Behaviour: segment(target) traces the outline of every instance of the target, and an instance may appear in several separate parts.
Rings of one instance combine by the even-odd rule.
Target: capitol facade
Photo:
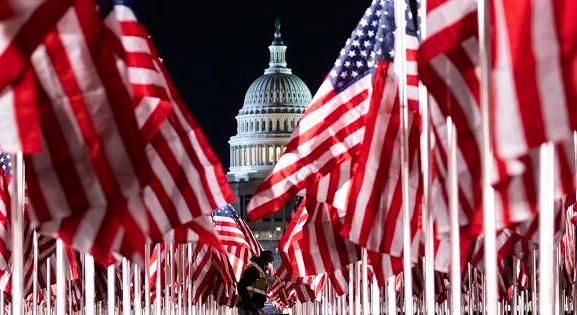
[[[228,174],[228,179],[238,198],[233,205],[242,217],[246,219],[246,207],[255,189],[272,170],[275,164],[285,150],[285,146],[295,126],[312,99],[310,91],[304,82],[288,68],[286,60],[286,47],[283,43],[280,30],[280,22],[276,20],[274,38],[269,47],[270,55],[269,67],[265,70],[263,75],[256,79],[250,86],[246,92],[243,105],[236,117],[237,125],[237,134],[230,138],[230,168]],[[269,240],[272,246],[276,244],[294,210],[296,200],[292,200],[282,209],[271,216],[256,222],[249,222],[250,226],[263,245]]]

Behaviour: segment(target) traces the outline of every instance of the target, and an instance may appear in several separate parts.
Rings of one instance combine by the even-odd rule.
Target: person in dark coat
[[[239,314],[241,315],[245,314],[249,315],[254,314],[259,314],[259,311],[262,310],[267,299],[267,293],[268,285],[266,272],[268,268],[268,265],[274,261],[274,253],[268,249],[261,252],[260,256],[253,256],[251,259],[252,263],[247,266],[243,271],[240,279],[237,285],[237,292],[238,290],[236,305],[239,309]]]

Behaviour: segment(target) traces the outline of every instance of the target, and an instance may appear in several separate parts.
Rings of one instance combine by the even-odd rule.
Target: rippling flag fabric
[[[357,157],[363,140],[366,127],[366,115],[371,104],[378,104],[395,101],[394,86],[384,84],[393,67],[388,65],[392,59],[394,40],[392,30],[386,28],[394,25],[393,15],[389,14],[392,0],[374,0],[346,43],[328,76],[324,81],[309,106],[305,111],[287,144],[285,151],[269,176],[256,190],[248,206],[249,219],[261,218],[279,209],[294,195],[332,171],[342,162]]]

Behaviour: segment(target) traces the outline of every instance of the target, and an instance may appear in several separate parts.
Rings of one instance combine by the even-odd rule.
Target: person
[[[263,308],[267,298],[266,291],[267,293],[268,285],[266,271],[268,269],[268,265],[274,261],[274,255],[272,251],[268,250],[263,250],[259,256],[253,256],[251,259],[252,262],[242,272],[241,277],[237,285],[238,294],[237,295],[236,306],[238,307],[240,315],[245,315],[259,314],[259,311]]]

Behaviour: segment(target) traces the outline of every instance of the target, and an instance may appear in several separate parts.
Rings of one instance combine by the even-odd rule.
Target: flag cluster
[[[406,1],[405,22],[395,21],[394,5],[404,1],[374,0],[361,18],[322,85],[294,131],[284,153],[268,178],[258,187],[249,204],[249,217],[257,219],[270,214],[297,194],[304,198],[279,246],[283,262],[275,290],[284,282],[285,291],[273,291],[281,305],[296,297],[289,285],[308,284],[309,292],[316,292],[309,277],[328,277],[336,294],[344,294],[348,285],[349,269],[360,260],[365,249],[370,273],[382,285],[387,277],[402,272],[402,257],[409,254],[413,267],[413,289],[415,296],[423,296],[422,258],[424,251],[423,216],[432,216],[434,226],[434,266],[439,275],[436,284],[438,301],[444,300],[451,263],[450,216],[449,204],[453,194],[449,189],[450,151],[456,151],[458,229],[462,275],[471,278],[483,271],[483,215],[488,206],[496,208],[499,263],[503,297],[513,285],[511,273],[518,272],[519,288],[528,288],[529,255],[538,248],[539,188],[540,144],[554,144],[554,174],[556,241],[563,241],[559,250],[568,251],[572,228],[565,231],[565,212],[572,208],[575,197],[575,93],[577,89],[575,75],[575,15],[566,13],[576,8],[572,1],[491,1],[491,43],[489,133],[493,155],[489,158],[491,186],[495,193],[495,205],[483,205],[483,118],[481,104],[481,74],[476,1],[429,1],[426,9],[427,39],[420,41],[419,1]],[[411,253],[404,253],[403,211],[408,211]],[[456,130],[456,147],[450,147],[448,118]],[[428,94],[418,92],[420,81],[428,88]],[[395,45],[403,41],[404,52]],[[429,203],[425,204],[425,185]],[[397,25],[407,26],[398,32]]]

